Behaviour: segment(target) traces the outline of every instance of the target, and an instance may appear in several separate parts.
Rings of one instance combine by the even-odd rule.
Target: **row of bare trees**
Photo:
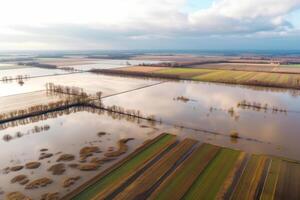
[[[83,88],[76,87],[72,86],[72,87],[60,85],[57,85],[53,83],[46,83],[46,91],[50,93],[59,93],[69,95],[74,95],[79,96],[86,97],[88,96],[86,92],[84,92]]]
[[[3,140],[8,142],[9,141],[13,139],[20,138],[26,135],[27,135],[43,132],[47,131],[51,128],[50,127],[49,125],[45,125],[41,126],[34,126],[30,131],[24,132],[23,133],[19,131],[15,133],[15,135],[13,136],[9,134],[7,134],[3,136]]]
[[[1,81],[7,83],[5,82],[10,82],[14,80],[15,80],[20,83],[21,82],[25,82],[23,81],[27,79],[31,77],[28,75],[18,75],[14,77],[10,76],[3,76],[1,79]]]
[[[70,115],[70,114],[84,111],[91,112],[89,113],[101,114],[105,112],[104,110],[92,108],[93,107],[81,106],[77,106],[75,107],[71,107],[61,110],[59,110],[51,112],[47,112],[40,115],[31,116],[29,117],[16,120],[0,124],[0,130],[3,130],[8,128],[15,127],[20,125],[24,125],[34,123],[41,121],[47,121],[45,120],[56,118],[63,115]]]
[[[93,95],[88,95],[87,92],[85,92],[83,88],[77,87],[71,86],[73,87],[61,85],[57,85],[53,83],[46,83],[46,90],[48,94],[64,94],[68,96],[77,96],[83,98],[81,99],[97,100],[101,100],[102,96],[102,92],[100,91],[97,92]]]
[[[27,116],[36,114],[40,114],[44,112],[48,112],[49,111],[58,109],[75,105],[81,105],[85,103],[86,101],[81,98],[76,97],[74,98],[70,98],[65,100],[61,100],[56,102],[51,102],[47,104],[42,104],[31,106],[25,109],[22,109],[11,111],[7,113],[1,113],[0,116],[0,122],[2,121],[6,121],[6,120],[18,118],[23,116]]]
[[[102,92],[100,91],[92,95],[88,95],[82,88],[76,87],[72,87],[60,85],[56,85],[53,83],[46,83],[46,89],[47,93],[54,94],[63,94],[69,97],[59,101],[36,105],[23,109],[16,110],[6,113],[0,114],[0,122],[6,122],[10,120],[14,120],[18,118],[27,117],[31,117],[35,115],[40,115],[46,113],[50,111],[56,111],[60,109],[65,109],[74,106],[79,106],[97,108],[105,110],[108,112],[123,114],[128,116],[133,117],[144,119],[151,121],[156,121],[155,116],[153,115],[146,116],[142,114],[140,110],[128,109],[122,108],[124,107],[114,105],[110,106],[105,106],[102,102]]]
[[[109,112],[118,113],[134,117],[139,118],[145,119],[151,121],[156,121],[156,119],[154,115],[149,115],[147,116],[143,115],[141,111],[140,110],[130,109],[126,109],[120,106],[113,105],[111,106],[106,106],[103,104],[101,104],[101,108],[104,109]]]
[[[262,110],[266,111],[268,110],[272,110],[274,112],[282,112],[286,113],[287,111],[286,109],[280,108],[274,106],[270,106],[267,104],[262,104],[258,102],[252,102],[244,100],[240,102],[237,105],[237,107],[244,109],[248,109],[253,108],[251,109],[259,111]]]

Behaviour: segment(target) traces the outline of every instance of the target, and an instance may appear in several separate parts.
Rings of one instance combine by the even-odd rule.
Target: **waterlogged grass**
[[[128,175],[133,173],[142,165],[167,147],[175,138],[175,136],[167,134],[141,152],[139,153],[133,158],[124,163],[123,165],[113,171],[85,190],[72,199],[74,200],[91,199],[99,193],[108,188],[114,186],[114,185],[124,181],[128,176]]]
[[[270,168],[265,182],[264,188],[261,195],[260,200],[270,200],[274,199],[275,195],[276,186],[278,181],[281,164],[282,161],[278,159],[272,159]]]
[[[238,151],[227,149],[222,149],[216,157],[207,167],[192,186],[183,199],[191,200],[204,199],[215,199],[219,191],[226,179],[229,174],[234,167],[237,159],[238,159],[240,152]]]
[[[203,145],[196,149],[188,159],[166,180],[163,183],[152,195],[149,199],[161,200],[168,199],[177,200],[181,199],[186,192],[197,178],[201,172],[205,169],[208,164],[214,157],[219,150],[219,148],[215,146],[207,144],[203,144]]]

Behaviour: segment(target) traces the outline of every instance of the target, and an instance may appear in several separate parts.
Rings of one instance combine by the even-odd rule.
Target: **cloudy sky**
[[[23,0],[0,0],[0,50],[63,50],[68,49],[72,50],[101,49],[203,49],[207,50],[224,49],[300,49],[300,0]]]

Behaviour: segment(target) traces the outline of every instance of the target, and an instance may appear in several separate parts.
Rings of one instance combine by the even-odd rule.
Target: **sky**
[[[24,1],[16,0],[0,0],[0,50],[108,50],[119,49],[123,50],[132,49],[189,49],[212,50],[300,50],[300,0],[108,0],[28,0]]]

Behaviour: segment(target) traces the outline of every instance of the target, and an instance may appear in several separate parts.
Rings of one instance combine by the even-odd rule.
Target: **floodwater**
[[[24,68],[25,66],[18,65],[13,63],[0,63],[0,71],[2,75],[2,70],[8,70],[15,69]]]
[[[93,61],[90,63],[84,64],[68,65],[63,67],[71,67],[77,70],[85,70],[85,71],[93,69],[108,69],[117,68],[134,65],[147,64],[156,64],[162,62],[160,61],[142,60],[118,60],[112,59],[114,60],[106,59],[103,59],[99,60]]]
[[[49,153],[54,153],[53,157],[41,161],[41,167],[32,170],[24,169],[6,174],[4,170],[0,171],[1,181],[0,186],[1,190],[7,193],[15,191],[19,191],[37,200],[43,194],[49,192],[59,192],[61,196],[70,191],[123,158],[147,140],[153,138],[162,133],[166,132],[178,135],[179,140],[186,137],[197,139],[200,142],[206,142],[218,145],[228,146],[239,149],[245,147],[251,147],[255,146],[256,150],[265,151],[269,150],[276,151],[276,148],[272,145],[245,140],[233,141],[228,137],[223,135],[214,135],[193,130],[181,128],[172,125],[160,124],[134,118],[128,118],[128,116],[115,114],[97,110],[87,110],[85,111],[71,112],[63,114],[59,111],[56,117],[51,118],[52,114],[45,120],[44,116],[39,119],[35,118],[31,123],[25,123],[22,120],[17,127],[16,123],[0,130],[1,139],[0,144],[5,151],[0,151],[0,169],[19,165],[23,165],[29,162],[38,161],[40,150],[46,148]],[[97,171],[85,172],[74,169],[67,166],[65,174],[59,175],[52,175],[47,169],[54,164],[59,156],[59,152],[76,155],[75,161],[63,162],[67,165],[70,163],[79,163],[79,152],[82,147],[91,146],[97,146],[104,152],[93,155],[99,158],[104,158],[103,154],[113,147],[117,150],[117,141],[126,138],[135,138],[128,142],[129,149],[127,153],[118,157],[113,161],[104,164]],[[31,181],[43,177],[51,178],[54,182],[44,188],[31,190],[27,190],[22,186],[18,184],[11,184],[10,180],[19,174],[26,174]],[[65,177],[81,176],[81,179],[68,189],[62,188],[62,183]],[[49,126],[49,130],[33,131],[39,127],[44,127]],[[3,140],[6,135],[11,135],[11,141]],[[97,132],[106,132],[106,135],[99,137]],[[22,137],[16,135],[19,131]]]
[[[142,144],[146,140],[157,136],[158,132],[151,128],[142,128],[136,123],[126,120],[126,118],[115,119],[104,113],[93,113],[85,111],[80,112],[61,116],[55,118],[41,121],[0,130],[1,139],[0,144],[2,151],[0,151],[0,174],[1,178],[0,187],[5,193],[19,191],[35,199],[39,199],[42,194],[49,192],[59,192],[62,196],[68,191],[62,187],[63,178],[77,176],[81,176],[81,178],[71,189],[79,185],[122,158]],[[128,142],[129,150],[125,155],[119,157],[115,160],[102,165],[98,171],[84,172],[66,166],[66,172],[62,175],[53,175],[46,170],[52,165],[57,163],[56,161],[60,154],[55,155],[60,152],[76,155],[75,161],[65,162],[66,165],[73,163],[79,163],[79,152],[82,147],[91,146],[98,146],[102,152],[94,154],[97,158],[104,158],[103,154],[107,152],[112,146],[116,151],[118,141],[125,138],[135,138]],[[51,178],[53,183],[44,188],[29,190],[25,190],[24,187],[18,184],[11,184],[10,180],[21,173],[27,175],[30,181],[44,177]],[[29,162],[38,161],[39,155],[42,148],[47,148],[49,153],[54,153],[53,157],[41,161],[41,167],[31,170],[25,169],[15,172],[10,172],[6,175],[4,168],[19,165],[23,165]],[[33,130],[37,127],[43,127],[48,126],[50,130],[44,130],[37,132]],[[4,135],[9,135],[13,138],[8,141],[3,140]],[[106,135],[99,137],[97,132],[106,132]],[[23,137],[17,137],[16,133],[21,132]]]
[[[32,67],[23,67],[25,68],[13,69],[0,70],[0,79],[1,81],[2,77],[10,77],[15,78],[19,75],[26,76],[26,75],[31,77],[42,76],[54,75],[70,73],[66,71],[58,69],[48,69]]]
[[[263,153],[282,156],[300,160],[300,147],[298,143],[300,136],[299,129],[300,131],[300,97],[297,91],[288,90],[268,91],[251,87],[234,86],[221,84],[215,84],[196,82],[180,81],[182,82],[170,82],[164,83],[143,89],[107,98],[103,101],[105,105],[117,105],[129,109],[139,110],[145,115],[153,115],[164,123],[190,129],[197,129],[215,133],[216,134],[229,136],[233,132],[238,132],[240,137],[249,140],[254,140],[258,143],[270,144],[276,147],[280,151],[264,150]],[[264,104],[268,104],[270,108],[275,107],[287,110],[287,112],[275,112],[271,109],[266,111],[262,110],[245,109],[238,107],[238,103],[243,100]],[[258,153],[256,147],[241,147],[242,150],[253,151]],[[182,95],[190,100],[186,102],[176,99]],[[233,109],[233,112],[228,111]]]
[[[189,137],[200,141],[253,153],[266,154],[300,160],[299,134],[300,126],[300,92],[293,90],[273,89],[188,81],[174,81],[162,82],[156,79],[147,79],[79,73],[73,74],[27,79],[22,87],[16,82],[6,83],[0,83],[0,103],[11,105],[21,105],[16,99],[15,93],[20,95],[24,101],[33,102],[39,96],[49,99],[40,92],[33,92],[43,90],[46,82],[64,85],[82,87],[90,93],[94,93],[100,90],[104,93],[103,104],[108,105],[116,105],[128,109],[140,110],[144,116],[154,115],[158,122],[152,123],[123,115],[119,115],[97,110],[80,110],[54,114],[50,113],[46,116],[0,125],[0,144],[4,151],[0,151],[0,169],[17,165],[23,165],[28,162],[37,161],[40,154],[40,149],[47,148],[49,152],[55,154],[52,158],[43,160],[40,168],[33,170],[22,169],[21,171],[6,174],[1,170],[0,192],[20,191],[37,200],[41,194],[48,192],[60,192],[61,196],[68,191],[60,186],[63,179],[70,176],[81,176],[81,178],[70,190],[97,174],[128,154],[145,141],[162,133],[167,132],[178,135],[179,138]],[[84,172],[68,167],[65,173],[59,176],[52,175],[47,169],[56,162],[59,152],[72,154],[76,156],[75,160],[69,163],[78,163],[80,148],[87,146],[98,146],[103,152],[94,155],[101,159],[111,146],[116,148],[118,141],[124,138],[135,138],[128,143],[129,151],[124,155],[115,160],[105,164],[97,171]],[[20,174],[26,174],[31,181],[37,178],[47,177],[53,179],[54,183],[44,188],[32,190],[24,190],[24,186],[9,183],[11,179]],[[286,110],[288,112],[278,112],[238,107],[238,103],[243,100],[264,104],[268,104],[269,108],[275,107]],[[238,132],[240,139],[234,140],[229,136],[232,131]],[[97,132],[107,132],[105,136],[98,137]],[[40,127],[50,127],[46,130],[34,131]],[[28,97],[25,92],[32,92]]]
[[[153,84],[158,83],[158,81],[154,80],[140,79],[136,79],[124,77],[115,76],[99,75],[86,72],[87,73],[80,73],[63,75],[55,76],[49,76],[36,78],[32,78],[25,80],[23,85],[21,85],[16,81],[6,83],[4,82],[0,82],[0,96],[14,95],[16,94],[32,92],[36,91],[45,90],[46,83],[53,83],[57,85],[69,86],[71,87],[73,86],[82,88],[88,93],[93,94],[99,91],[102,91],[104,96],[113,94]]]
[[[53,95],[49,94],[48,95],[46,91],[35,91],[37,92],[24,93],[15,95],[11,95],[3,97],[0,97],[0,114],[9,112],[17,110],[26,109],[29,107],[39,105],[44,105],[52,102],[56,102],[63,99],[63,95]]]

